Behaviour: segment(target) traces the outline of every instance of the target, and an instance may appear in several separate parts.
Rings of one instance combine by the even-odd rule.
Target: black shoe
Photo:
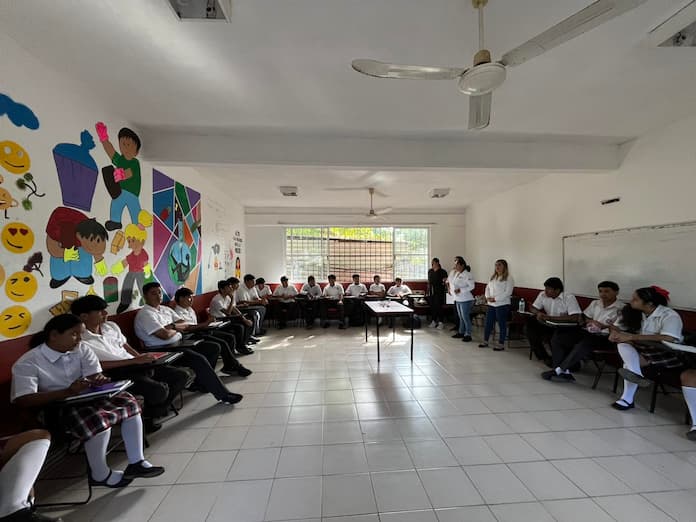
[[[620,411],[624,411],[635,407],[635,403],[634,402],[629,404],[625,400],[621,399],[619,399],[619,400],[611,404],[611,407],[615,409]]]
[[[109,220],[110,221],[106,221],[104,227],[105,227],[107,231],[111,231],[122,228],[122,224],[119,222],[117,222]]]
[[[68,281],[69,277],[61,280],[57,280],[52,278],[49,283],[50,288],[54,289],[58,288],[64,284]]]
[[[285,329],[287,326],[287,324],[285,323],[279,323],[278,328],[279,329]]]
[[[250,343],[255,344],[259,343],[260,341],[260,339],[256,337],[252,336],[250,336],[249,341]]]
[[[260,329],[258,333],[259,336],[262,336],[266,334],[267,332],[267,330],[265,329]]]
[[[465,336],[462,334],[457,333],[457,334],[452,335],[452,338],[462,338]]]
[[[254,353],[254,351],[249,347],[244,347],[236,350],[239,355],[249,355]]]
[[[693,429],[692,427],[692,429],[685,434],[685,435],[687,439],[692,441],[696,441],[696,429]]]
[[[120,314],[127,310],[129,306],[130,305],[126,304],[120,303],[122,304],[119,304],[116,311],[117,311],[117,314]]]
[[[558,374],[557,375],[555,370],[550,370],[554,373],[553,374],[550,379],[551,381],[560,382],[575,382],[575,379],[573,375],[569,373],[564,373]]]
[[[162,428],[162,424],[157,422],[152,418],[146,418],[143,426],[145,433],[149,434],[154,433],[158,431]]]
[[[346,325],[344,323],[340,323],[338,327],[340,329],[346,329]]]
[[[243,397],[243,395],[230,392],[226,395],[218,399],[221,403],[228,404],[235,404],[241,401]]]
[[[32,511],[32,508],[25,508],[0,518],[0,522],[63,522],[63,518],[55,518],[46,516]]]
[[[247,368],[246,368],[241,365],[237,371],[238,375],[242,377],[246,377],[252,374],[253,372]]]
[[[128,478],[124,475],[121,480],[117,483],[112,485],[108,484],[108,480],[111,476],[114,470],[110,470],[109,474],[107,476],[104,480],[100,481],[95,480],[91,475],[91,471],[89,474],[88,479],[90,486],[101,486],[110,488],[115,489],[122,488],[128,486],[132,482],[132,478]]]
[[[327,328],[329,327],[329,323],[327,322],[323,323],[322,326],[323,328]]]
[[[500,344],[495,346],[494,346],[492,350],[495,351],[503,351],[505,350],[504,345]]]
[[[152,478],[163,474],[165,470],[164,467],[159,466],[143,467],[143,460],[135,464],[129,464],[124,471],[124,479],[133,479],[138,477],[145,478]]]
[[[546,380],[551,381],[553,376],[556,375],[556,371],[554,370],[548,370],[541,373],[541,375],[542,379]]]
[[[477,346],[480,348],[485,348],[489,347],[489,343],[484,341]]]
[[[306,329],[310,330],[314,328],[314,325],[312,324],[307,324],[306,327]]]
[[[640,387],[650,387],[654,382],[625,368],[620,368],[616,371],[622,378],[639,386]]]
[[[470,335],[466,335],[461,338],[462,342],[470,342],[472,341],[472,337]]]
[[[233,376],[238,374],[238,368],[228,368],[224,367],[220,369],[221,372],[227,375]]]
[[[92,285],[94,282],[94,278],[90,275],[91,276],[83,277],[75,277],[75,279],[82,283],[86,285]]]

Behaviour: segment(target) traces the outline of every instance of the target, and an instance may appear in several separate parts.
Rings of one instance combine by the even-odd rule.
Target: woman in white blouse
[[[493,350],[498,351],[504,350],[504,344],[506,340],[507,330],[507,321],[510,313],[511,299],[514,287],[514,281],[509,272],[508,262],[504,259],[500,259],[495,262],[495,269],[485,289],[485,295],[488,308],[485,322],[484,335],[484,340],[478,347],[483,348],[488,347],[489,343],[489,338],[497,321],[499,337],[498,343],[493,345]]]
[[[611,327],[610,340],[617,343],[619,353],[624,363],[624,367],[618,371],[624,378],[624,385],[622,397],[611,405],[614,409],[623,410],[634,408],[634,398],[638,387],[653,384],[644,378],[641,367],[641,358],[649,364],[665,368],[680,368],[682,363],[675,353],[660,346],[660,341],[682,342],[683,338],[682,332],[683,324],[680,316],[673,310],[667,306],[669,292],[657,286],[635,289],[629,305],[624,308],[618,327]]]
[[[458,333],[451,337],[460,338],[465,342],[470,342],[472,330],[471,311],[474,301],[472,291],[476,285],[470,271],[470,267],[460,255],[455,258],[455,267],[448,280],[450,291],[454,298],[456,309],[459,319],[459,326]]]

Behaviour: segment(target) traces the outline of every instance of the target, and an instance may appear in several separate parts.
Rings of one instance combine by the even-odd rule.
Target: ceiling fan
[[[393,210],[392,207],[388,207],[381,209],[375,210],[373,206],[373,198],[375,193],[375,189],[370,187],[368,189],[370,196],[370,207],[369,211],[365,216],[371,219],[375,219],[381,216],[389,213]]]
[[[478,10],[479,34],[479,51],[475,54],[472,68],[407,65],[390,64],[369,59],[357,59],[352,62],[353,69],[366,75],[382,78],[441,80],[458,80],[459,91],[470,96],[468,129],[479,130],[488,126],[490,121],[492,98],[492,92],[506,80],[507,68],[519,65],[555,47],[597,27],[605,22],[646,2],[648,0],[598,0],[514,49],[505,53],[499,61],[492,63],[490,51],[485,48],[483,11],[489,0],[471,0],[474,8]]]

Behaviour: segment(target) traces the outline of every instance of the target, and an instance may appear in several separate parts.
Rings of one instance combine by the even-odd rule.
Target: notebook
[[[673,350],[692,353],[696,353],[696,347],[667,341],[662,341],[662,345],[663,344]]]
[[[220,328],[226,326],[231,323],[229,322],[231,321],[221,320],[211,322],[208,326],[208,327],[213,328]]]
[[[156,365],[166,364],[170,363],[180,358],[183,354],[180,352],[150,352],[149,354],[155,357],[155,361],[151,364],[158,364]]]
[[[73,403],[92,400],[98,398],[109,398],[121,392],[131,386],[133,382],[129,380],[124,380],[120,381],[116,381],[97,386],[92,386],[88,388],[76,395],[65,398],[62,402]]]

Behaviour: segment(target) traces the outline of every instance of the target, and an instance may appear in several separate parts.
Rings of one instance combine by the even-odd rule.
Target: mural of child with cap
[[[141,174],[139,161],[136,157],[141,147],[141,140],[135,132],[128,128],[121,128],[118,134],[119,154],[109,140],[107,126],[102,122],[98,122],[95,126],[97,134],[102,145],[113,166],[102,169],[102,174],[107,190],[112,198],[110,213],[110,218],[105,224],[106,229],[110,231],[122,228],[122,216],[124,209],[128,209],[132,223],[137,223],[139,213],[141,209],[139,198],[141,187]]]
[[[142,289],[145,279],[149,278],[152,272],[148,254],[144,249],[147,237],[146,228],[151,226],[153,221],[152,214],[142,209],[138,215],[138,224],[128,224],[125,229],[125,235],[128,247],[132,251],[126,257],[113,265],[111,269],[112,274],[119,275],[128,267],[128,271],[122,285],[120,302],[117,308],[117,313],[121,313],[129,308],[132,302],[133,288],[136,284],[141,296],[143,293]]]

